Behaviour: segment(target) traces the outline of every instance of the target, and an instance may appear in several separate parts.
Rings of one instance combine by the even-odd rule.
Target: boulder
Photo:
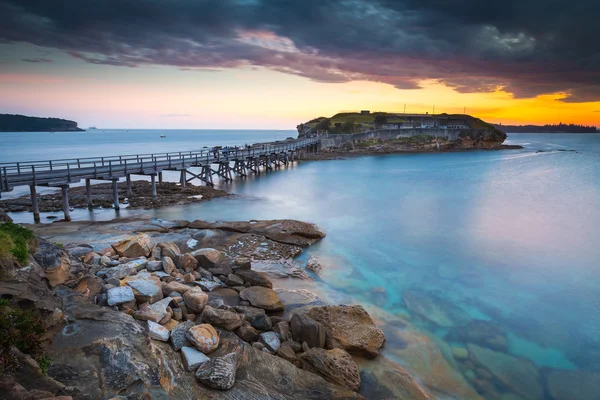
[[[131,287],[124,286],[122,287],[118,287],[112,288],[107,291],[108,300],[107,301],[109,306],[113,306],[129,302],[136,300],[135,299],[134,293]]]
[[[166,342],[169,340],[169,330],[163,326],[159,324],[149,320],[147,321],[148,327],[149,335],[152,339],[161,341]]]
[[[42,240],[38,240],[38,248],[33,256],[45,273],[51,287],[53,287],[64,283],[70,279],[71,261],[68,252],[55,244]]]
[[[209,300],[218,299],[218,298],[223,300],[224,304],[233,307],[237,306],[240,302],[240,298],[238,294],[235,290],[228,288],[217,288],[208,294],[209,296]]]
[[[157,277],[145,275],[136,275],[125,278],[121,283],[132,288],[137,302],[142,303],[147,302],[152,304],[163,298],[162,288],[160,279]]]
[[[203,290],[208,291],[206,292],[211,292],[214,290],[223,286],[221,282],[215,279],[211,278],[204,278],[197,281],[192,282],[193,284],[198,286]]]
[[[252,286],[241,291],[239,295],[242,299],[250,302],[254,306],[270,311],[280,311],[284,309],[284,305],[280,300],[276,292],[265,287],[259,286]]]
[[[277,353],[278,356],[292,363],[298,367],[300,367],[301,363],[296,356],[294,351],[290,346],[282,344]]]
[[[185,346],[180,349],[181,351],[182,359],[184,367],[187,371],[195,372],[200,365],[210,360],[205,354],[201,352],[194,348]]]
[[[176,256],[180,254],[181,253],[179,248],[175,243],[171,242],[160,242],[155,246],[161,249],[161,254],[164,260],[165,257],[169,257],[172,261],[176,259]]]
[[[539,400],[543,398],[543,389],[539,379],[539,375],[536,367],[531,361],[519,358],[475,345],[468,344],[467,347],[471,358],[475,363],[484,367],[501,382],[513,391],[528,400]]]
[[[167,314],[167,308],[172,300],[170,297],[166,297],[166,298],[155,303],[135,311],[133,314],[134,318],[141,320],[157,322],[161,321]]]
[[[229,286],[243,286],[244,284],[244,280],[240,277],[234,274],[229,274],[227,277],[226,284]]]
[[[192,288],[192,287],[176,281],[172,281],[167,284],[164,291],[167,293],[176,292],[180,294],[184,294],[188,291],[194,288]]]
[[[221,264],[217,266],[216,267],[207,269],[207,270],[211,275],[216,276],[228,276],[228,275],[233,273],[231,267],[225,264]]]
[[[198,263],[196,259],[189,253],[184,253],[186,254],[179,255],[176,257],[175,262],[178,269],[183,270],[186,272],[191,272],[195,270],[198,266]]]
[[[328,348],[342,348],[353,354],[362,355],[368,358],[375,358],[378,354],[378,350],[383,344],[385,340],[384,334],[374,323],[369,315],[361,305],[353,306],[323,306],[311,308],[307,313],[309,317],[320,323],[325,327],[327,334]]]
[[[319,260],[316,256],[311,256],[308,260],[306,266],[307,269],[319,275],[323,268],[322,265]]]
[[[262,314],[266,314],[264,309],[250,306],[243,306],[239,305],[234,307],[235,311],[243,315],[247,321],[250,321],[254,316]]]
[[[146,265],[146,270],[150,272],[154,272],[159,271],[163,269],[162,262],[163,261],[149,261]]]
[[[248,321],[244,321],[242,325],[235,331],[236,335],[246,342],[251,343],[257,341],[259,337],[259,333]]]
[[[291,340],[292,338],[291,328],[289,324],[284,321],[280,321],[282,322],[278,322],[273,328],[273,331],[278,334],[281,340],[284,341]]]
[[[227,258],[224,253],[218,250],[211,248],[204,248],[194,251],[192,254],[198,262],[201,267],[208,269],[215,268],[222,262]]]
[[[209,298],[207,294],[198,288],[194,288],[191,290],[186,291],[183,295],[184,300],[188,310],[194,313],[200,313],[205,307],[208,302]]]
[[[195,376],[198,381],[207,386],[214,389],[225,390],[231,389],[235,382],[237,366],[237,357],[236,353],[230,353],[222,357],[213,358],[201,364],[200,365],[197,370]]]
[[[267,331],[272,329],[272,323],[270,317],[265,314],[258,314],[254,316],[248,319],[248,320],[253,327],[261,331]]]
[[[160,260],[162,257],[162,250],[160,247],[156,246],[155,245],[152,249],[151,254],[151,258],[153,258],[155,260]]]
[[[174,271],[176,267],[172,258],[167,256],[163,256],[162,259],[162,267],[165,272],[165,273],[170,274]]]
[[[186,337],[197,349],[206,354],[210,353],[217,349],[219,342],[219,336],[215,329],[212,325],[208,324],[202,324],[191,327],[186,333]]]
[[[139,258],[120,265],[103,270],[98,273],[99,277],[101,273],[108,279],[112,278],[119,279],[123,279],[128,276],[137,274],[138,268],[145,265],[148,261],[144,258]]]
[[[242,326],[245,321],[244,316],[231,311],[224,310],[220,309],[216,309],[210,306],[206,306],[203,311],[201,315],[202,321],[214,325],[219,326],[229,331],[235,330]]]
[[[93,247],[87,244],[70,244],[66,246],[65,245],[65,250],[67,250],[71,256],[76,257],[74,258],[79,259],[84,256],[93,251]]]
[[[299,357],[304,369],[318,374],[322,376],[328,381],[350,389],[354,391],[358,391],[361,383],[359,370],[357,365],[349,354],[345,350],[337,348],[330,350],[326,350],[319,348],[312,348]]]
[[[143,233],[135,236],[112,245],[112,247],[117,254],[121,257],[135,258],[138,257],[147,257],[150,255],[152,247],[151,244],[151,240],[149,236]]]
[[[259,335],[260,341],[262,343],[270,350],[274,353],[276,353],[279,349],[281,345],[281,342],[277,334],[273,332],[264,332]]]
[[[250,258],[242,257],[236,257],[238,258],[234,258],[231,267],[234,272],[240,270],[247,270],[251,269],[251,260]]]
[[[306,342],[310,348],[324,348],[326,341],[326,329],[322,324],[307,316],[299,313],[294,313],[290,321],[290,327],[293,339],[295,341],[299,343]]]
[[[271,281],[267,278],[265,274],[251,270],[240,270],[235,273],[245,281],[245,282],[249,282],[251,286],[262,286],[271,289],[273,286]]]
[[[180,350],[184,346],[186,339],[186,335],[189,329],[193,327],[194,325],[193,321],[186,321],[179,324],[170,330],[170,334],[171,344],[175,350]]]

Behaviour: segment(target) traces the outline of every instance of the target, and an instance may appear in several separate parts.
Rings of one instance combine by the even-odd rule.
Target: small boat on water
[[[160,135],[161,138],[166,138],[166,135]]]

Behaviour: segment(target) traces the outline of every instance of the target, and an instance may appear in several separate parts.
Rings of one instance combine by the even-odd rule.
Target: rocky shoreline
[[[10,399],[35,398],[40,390],[46,395],[77,399],[99,398],[256,399],[361,399],[383,391],[391,399],[395,392],[410,393],[406,399],[432,399],[430,393],[396,363],[393,370],[402,371],[404,379],[382,385],[370,381],[363,388],[359,364],[373,358],[392,363],[378,354],[386,338],[362,306],[328,305],[307,293],[274,288],[270,276],[309,279],[304,269],[288,260],[326,235],[312,224],[289,220],[236,222],[172,221],[132,219],[99,223],[57,223],[33,227],[38,234],[56,243],[39,238],[39,245],[26,266],[15,269],[9,278],[0,281],[0,295],[14,307],[26,305],[44,314],[47,341],[44,350],[50,360],[46,375],[29,356],[15,348],[10,351],[29,366],[2,376],[0,386]],[[311,259],[311,270],[318,270],[318,260]],[[68,243],[73,237],[81,240]]]
[[[153,199],[151,184],[146,181],[132,181],[132,196],[127,196],[126,182],[119,183],[119,203],[128,204],[128,209],[149,209],[182,204],[186,204],[204,201],[219,197],[230,196],[227,192],[206,186],[197,186],[189,184],[184,187],[176,183],[170,182],[163,182],[157,185],[157,199]],[[113,193],[112,184],[106,184],[92,185],[92,199],[95,208],[113,208]],[[0,209],[9,212],[33,211],[29,194],[15,199],[0,200]],[[62,193],[52,193],[39,196],[39,208],[41,212],[55,212],[62,211]],[[69,192],[69,203],[72,208],[88,208],[85,187],[72,187]]]

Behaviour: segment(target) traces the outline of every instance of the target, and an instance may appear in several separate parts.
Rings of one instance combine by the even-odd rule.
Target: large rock
[[[420,290],[406,290],[403,294],[403,299],[407,309],[412,313],[441,327],[452,327],[465,325],[469,322],[469,317],[463,309],[448,301]]]
[[[257,341],[259,337],[259,333],[248,321],[244,321],[244,323],[235,331],[236,335],[246,342],[251,343]]]
[[[239,305],[240,299],[238,292],[232,289],[228,288],[217,288],[208,294],[209,296],[209,301],[216,299],[221,299],[224,303],[224,304],[229,306],[234,307]]]
[[[378,350],[383,344],[385,340],[384,334],[374,323],[369,315],[361,305],[353,306],[324,306],[311,308],[307,313],[308,316],[320,323],[324,326],[327,332],[328,347],[338,348],[342,348],[353,354],[362,355],[369,358],[375,358],[378,354]]]
[[[197,349],[206,354],[210,353],[217,349],[219,342],[219,336],[215,329],[212,325],[208,324],[202,324],[191,327],[186,333],[186,337]]]
[[[546,385],[550,394],[554,400],[596,400],[600,399],[600,372],[573,370],[551,370],[546,376]]]
[[[127,286],[119,287],[112,288],[107,291],[107,295],[108,299],[107,302],[109,306],[113,306],[133,301],[135,300],[135,296],[132,288]]]
[[[220,309],[216,309],[210,306],[205,306],[203,311],[201,315],[202,321],[214,325],[219,326],[229,331],[237,330],[245,321],[244,316],[231,311],[224,310]]]
[[[161,321],[167,314],[167,308],[172,300],[170,297],[167,297],[162,300],[135,311],[133,315],[135,319],[141,320],[157,322]]]
[[[326,329],[322,324],[307,316],[299,313],[294,313],[290,321],[290,327],[294,341],[301,343],[306,342],[310,348],[324,348],[326,341]]]
[[[222,357],[213,358],[208,361],[201,364],[200,365],[197,370],[195,376],[201,383],[213,389],[226,390],[231,389],[235,382],[237,366],[237,357],[236,353],[230,353]]]
[[[194,288],[192,288],[192,287],[176,281],[172,281],[167,284],[165,288],[165,292],[169,293],[176,292],[180,294],[184,294],[188,291]]]
[[[236,272],[236,275],[239,275],[245,282],[249,282],[251,286],[262,286],[268,288],[272,288],[273,286],[271,281],[262,273],[251,270],[240,270]]]
[[[171,329],[170,334],[171,344],[175,350],[180,350],[184,346],[186,339],[186,334],[194,325],[193,321],[185,321]]]
[[[174,271],[176,267],[174,262],[173,259],[167,256],[163,256],[162,259],[162,267],[165,273],[170,274]]]
[[[270,350],[274,353],[276,353],[279,349],[281,345],[281,342],[278,335],[276,333],[272,332],[264,332],[259,335],[260,339],[260,342],[264,344],[266,348]]]
[[[55,244],[39,239],[38,248],[33,255],[35,259],[43,269],[49,282],[52,287],[62,284],[71,279],[70,273],[71,267],[71,261],[68,252]]]
[[[210,360],[205,354],[201,352],[194,348],[185,346],[181,348],[182,358],[185,370],[195,372],[200,365]]]
[[[136,275],[125,278],[121,283],[132,288],[137,302],[142,303],[147,302],[152,304],[163,298],[162,288],[160,279],[158,277],[145,275]]]
[[[163,326],[159,324],[149,320],[148,322],[147,320],[149,336],[153,339],[162,341],[166,343],[169,339],[169,330]]]
[[[311,256],[308,260],[306,266],[307,269],[319,275],[323,268],[321,263],[319,259],[315,256]]]
[[[205,248],[194,251],[192,254],[198,262],[201,267],[208,269],[215,268],[227,258],[224,253],[218,250],[211,248]]]
[[[150,254],[152,249],[150,236],[142,233],[131,238],[122,241],[112,245],[112,247],[117,254],[121,257],[135,258],[136,257],[148,257]]]
[[[204,308],[208,302],[209,298],[207,294],[203,292],[200,288],[194,288],[191,290],[186,291],[183,295],[184,300],[188,310],[194,313],[200,313]]]
[[[198,266],[198,263],[196,259],[189,253],[184,253],[186,254],[178,255],[175,260],[177,268],[178,268],[185,271],[186,272],[190,272],[194,271]]]
[[[135,275],[137,272],[139,267],[145,265],[147,262],[145,258],[139,258],[120,265],[103,270],[98,273],[98,276],[104,276],[108,279],[112,278],[119,279],[123,279],[131,275]]]
[[[355,391],[359,390],[361,381],[358,367],[350,355],[344,349],[338,349],[326,350],[319,348],[312,348],[304,353],[299,357],[305,370],[317,373],[322,376],[328,381],[348,388]]]
[[[175,260],[177,255],[181,253],[179,248],[175,243],[171,242],[161,242],[156,245],[156,246],[161,249],[161,254],[163,258],[168,257],[173,261]]]
[[[280,300],[276,292],[270,289],[260,286],[253,286],[242,290],[239,295],[242,299],[250,302],[254,306],[270,311],[280,311],[284,309],[284,305]]]
[[[543,389],[540,382],[537,369],[531,361],[519,358],[503,353],[493,351],[476,345],[468,344],[468,348],[470,356],[474,362],[484,367],[501,382],[513,391],[528,400],[538,400],[543,398]]]
[[[249,321],[254,317],[257,315],[265,314],[265,309],[249,306],[235,306],[234,308],[236,312],[237,312],[243,315],[247,321]]]

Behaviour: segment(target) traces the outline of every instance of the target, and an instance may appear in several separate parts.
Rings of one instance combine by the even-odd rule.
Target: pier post
[[[32,204],[32,209],[34,217],[34,223],[39,223],[40,221],[40,216],[39,207],[36,188],[35,185],[30,185],[31,198]]]
[[[127,188],[127,196],[130,197],[132,196],[132,187],[131,174],[127,174],[126,176]]]
[[[162,172],[159,172],[158,175],[158,183],[161,184],[163,183],[163,177]]]
[[[71,221],[70,210],[68,194],[69,185],[62,185],[61,188],[63,201],[63,205],[64,219],[67,221]]]
[[[89,209],[92,209],[93,207],[92,197],[91,188],[91,181],[90,179],[86,179],[85,181],[86,185],[86,190],[87,204]]]
[[[115,210],[119,210],[119,203],[118,184],[118,179],[113,179],[112,184],[113,182],[113,202],[114,208]]]
[[[157,199],[157,195],[156,180],[156,174],[152,174],[151,176],[152,194],[153,199]]]
[[[185,170],[181,170],[180,181],[180,183],[182,187],[186,187],[186,170],[184,169]]]

